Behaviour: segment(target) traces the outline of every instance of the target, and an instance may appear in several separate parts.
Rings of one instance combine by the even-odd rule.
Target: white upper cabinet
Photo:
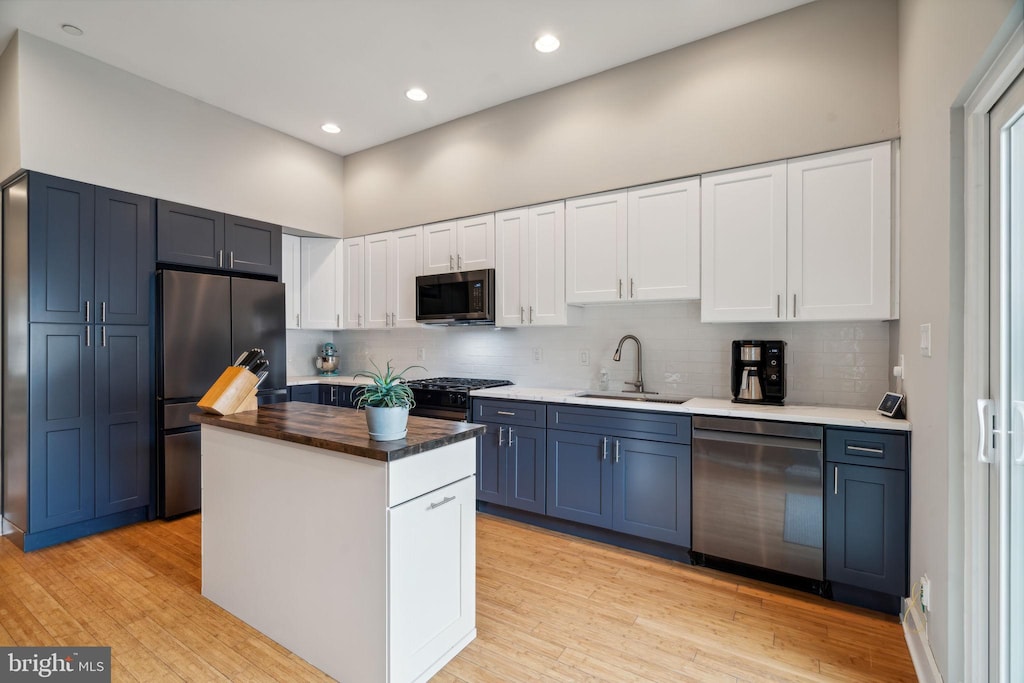
[[[696,299],[700,297],[700,179],[696,177],[628,189],[627,242],[628,298],[632,300],[653,300]]]
[[[365,327],[364,276],[364,237],[343,239],[343,268],[345,276],[343,326],[347,329],[360,329]]]
[[[421,226],[366,236],[364,244],[365,255],[364,259],[365,281],[364,298],[366,328],[390,328],[416,325],[415,294],[415,277],[419,275],[423,260],[423,232]]]
[[[286,290],[285,313],[286,329],[296,329],[300,327],[301,296],[300,290],[301,270],[300,238],[294,235],[282,234],[282,270],[281,281],[285,284]]]
[[[892,152],[889,142],[702,176],[702,322],[809,320],[884,320],[892,317]]]
[[[623,301],[627,266],[627,193],[623,190],[565,200],[566,298],[568,303],[576,304]]]
[[[788,165],[788,250],[789,320],[848,320],[887,319],[891,317],[892,154],[890,142],[789,160]]]
[[[323,238],[301,238],[300,243],[300,253],[301,327],[305,329],[338,329],[342,327],[343,298],[343,259],[342,240]]]
[[[565,325],[567,321],[565,294],[565,245],[564,202],[555,202],[547,204],[496,213],[496,326]]]
[[[423,235],[423,265],[421,274],[436,274],[449,272],[475,270],[495,267],[495,231],[494,214],[486,214],[468,218],[431,224],[422,227]]]
[[[786,162],[780,162],[705,175],[701,179],[702,287],[701,316],[702,322],[735,321],[774,321],[785,319],[786,277]]]

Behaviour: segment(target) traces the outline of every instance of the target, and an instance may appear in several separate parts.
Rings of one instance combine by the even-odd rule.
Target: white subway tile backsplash
[[[782,339],[787,341],[789,384],[787,403],[874,407],[889,384],[889,324],[884,322],[847,323],[739,324],[700,324],[700,302],[642,303],[586,307],[577,312],[579,324],[567,327],[500,329],[486,327],[426,328],[330,332],[288,331],[289,374],[313,373],[312,359],[323,342],[333,339],[342,355],[341,373],[346,374],[368,367],[370,358],[382,363],[391,358],[401,368],[419,363],[427,369],[410,371],[410,377],[455,376],[506,378],[520,385],[597,389],[601,368],[607,369],[610,389],[617,390],[634,375],[636,347],[631,341],[623,346],[622,362],[611,361],[617,342],[623,334],[635,334],[644,344],[644,375],[647,388],[664,393],[729,398],[730,342],[735,339]],[[579,350],[589,351],[590,365],[579,364]],[[427,361],[416,361],[418,348],[424,348]],[[534,360],[533,348],[541,349],[542,361]]]

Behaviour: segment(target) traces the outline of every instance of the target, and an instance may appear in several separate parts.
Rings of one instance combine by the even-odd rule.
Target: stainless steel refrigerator
[[[198,425],[190,421],[189,415],[199,410],[196,404],[223,371],[244,351],[254,347],[263,348],[270,363],[268,376],[260,386],[258,401],[263,404],[287,400],[285,320],[285,285],[272,281],[169,270],[157,272],[158,322],[158,369],[157,376],[159,437],[158,443],[157,490],[158,515],[171,517],[199,510],[201,502],[200,434]]]

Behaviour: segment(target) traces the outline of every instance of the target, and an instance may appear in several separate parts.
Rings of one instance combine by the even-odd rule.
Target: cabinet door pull
[[[106,301],[101,301],[100,304],[100,322],[105,324],[106,320]]]
[[[498,446],[500,447],[505,444],[504,443],[504,431],[507,427],[501,426],[499,428],[499,435]]]
[[[528,319],[530,324],[534,323],[533,322],[533,309],[532,305],[530,306],[529,307],[529,315]]]
[[[234,268],[233,254],[233,250],[229,252],[229,268],[232,269]]]
[[[91,326],[86,326],[85,331],[85,347],[91,347]]]
[[[777,294],[777,318],[781,318],[781,294]]]
[[[105,326],[101,326],[101,346],[106,348],[107,344],[107,335]]]
[[[296,314],[296,328],[301,327],[300,322],[300,314]]]
[[[834,495],[838,495],[838,466],[834,466]]]
[[[363,326],[362,314],[357,314],[357,324],[358,328]]]
[[[522,324],[525,322],[524,317],[524,307],[520,306],[520,323]]]
[[[514,434],[514,428],[509,426],[508,431],[508,446],[511,447],[515,445],[513,442]]]
[[[608,454],[608,441],[609,441],[608,437],[602,437],[602,460],[607,460]]]
[[[84,306],[85,308],[85,322],[90,322],[91,314],[91,302],[87,299]]]
[[[336,327],[340,328],[341,326],[340,318],[340,314],[336,314]]]
[[[621,299],[622,297],[622,280],[620,277],[618,280],[618,298]]]
[[[793,318],[796,319],[797,317],[797,295],[795,292],[793,295]]]
[[[507,416],[515,416],[516,413],[513,411],[505,411],[499,410],[498,409],[497,414]]]
[[[454,257],[451,253],[449,256],[449,267],[450,271],[454,271],[455,270]]]
[[[462,256],[460,253],[457,257],[457,259],[458,269],[461,270],[462,268]]]
[[[221,268],[223,267],[223,249],[219,250],[218,251],[218,267]]]
[[[439,502],[431,503],[429,509],[432,510],[440,507],[455,500],[455,496],[446,496]]]
[[[614,462],[617,463],[620,461],[620,442],[617,438],[614,443]]]
[[[884,450],[880,448],[874,448],[850,445],[846,447],[847,452],[854,451],[866,453],[870,453],[876,455],[884,455]]]
[[[630,298],[635,298],[635,287],[634,278],[630,277]]]

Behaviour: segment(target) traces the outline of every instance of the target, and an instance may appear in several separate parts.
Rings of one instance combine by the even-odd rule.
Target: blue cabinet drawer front
[[[903,432],[890,432],[866,430],[832,429],[826,429],[825,454],[826,461],[903,470],[907,468],[907,434]]]
[[[595,433],[605,436],[634,438],[673,443],[689,444],[691,440],[691,419],[689,415],[654,413],[639,411],[584,407],[571,405],[548,405],[548,428]]]
[[[542,428],[546,427],[546,417],[545,404],[520,401],[501,401],[473,398],[472,423],[488,422]]]

